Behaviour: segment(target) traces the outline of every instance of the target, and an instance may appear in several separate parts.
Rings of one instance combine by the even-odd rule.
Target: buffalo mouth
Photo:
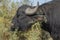
[[[44,19],[44,15],[38,15],[34,17],[35,19],[39,21],[43,21]]]

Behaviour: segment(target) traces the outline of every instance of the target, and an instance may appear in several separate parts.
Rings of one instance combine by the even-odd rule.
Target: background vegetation
[[[16,28],[16,31],[12,32],[9,30],[11,25],[13,25],[11,23],[12,19],[16,13],[16,11],[20,5],[21,4],[29,4],[29,1],[28,0],[24,0],[20,3],[18,2],[14,2],[10,0],[0,0],[0,40],[52,40],[52,39],[49,33],[45,31],[42,29],[41,28],[39,25],[42,25],[38,23],[40,22],[38,22],[33,25],[32,26],[31,30],[30,30],[27,32],[20,32],[22,31],[18,32]]]

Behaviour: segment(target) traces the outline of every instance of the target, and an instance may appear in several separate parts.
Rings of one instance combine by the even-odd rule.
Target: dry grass
[[[0,39],[3,40],[43,40],[41,39],[46,40],[52,40],[49,33],[41,29],[41,27],[38,21],[37,24],[36,22],[33,26],[32,24],[32,28],[28,31],[26,32],[22,32],[20,31],[18,32],[16,28],[16,31],[13,32],[9,31],[9,27],[1,27],[0,30]]]

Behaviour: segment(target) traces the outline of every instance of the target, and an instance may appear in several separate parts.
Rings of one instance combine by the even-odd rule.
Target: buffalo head
[[[12,21],[13,25],[12,25],[11,29],[14,30],[17,28],[18,28],[18,30],[24,31],[30,28],[31,28],[31,26],[34,22],[38,21],[42,21],[44,17],[43,13],[41,9],[39,11],[39,5],[33,7],[28,5],[22,5],[22,6],[18,8],[16,15],[14,16]],[[38,2],[38,4],[39,4],[39,3]]]

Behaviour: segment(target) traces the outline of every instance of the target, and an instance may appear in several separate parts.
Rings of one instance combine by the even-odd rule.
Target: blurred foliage
[[[26,32],[22,32],[20,31],[18,32],[16,28],[16,31],[12,32],[10,30],[11,23],[12,19],[14,16],[16,12],[16,11],[20,4],[18,3],[20,2],[13,3],[15,2],[11,2],[11,0],[0,0],[0,1],[2,4],[2,6],[0,6],[0,40],[52,40],[52,39],[49,33],[41,29],[41,25],[40,27],[41,23],[40,25],[39,22],[38,22],[33,25],[32,24],[32,28],[28,31]],[[26,0],[27,4],[29,2]],[[25,0],[22,2],[24,3],[25,1]]]
[[[30,5],[31,4],[30,0],[22,0],[22,2],[20,3]]]

